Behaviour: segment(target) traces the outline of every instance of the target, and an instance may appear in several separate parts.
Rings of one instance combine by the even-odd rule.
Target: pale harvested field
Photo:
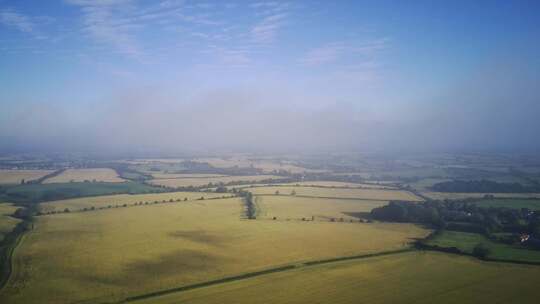
[[[59,175],[51,178],[46,179],[43,183],[57,183],[80,182],[88,181],[109,182],[125,182],[115,171],[109,168],[91,168],[89,169],[68,169]]]
[[[124,204],[131,205],[142,202],[143,204],[147,202],[151,204],[155,202],[168,202],[172,199],[174,201],[181,200],[182,202],[187,198],[188,201],[195,200],[202,198],[206,199],[217,198],[224,196],[230,197],[233,194],[226,193],[191,192],[190,192],[171,192],[167,193],[139,194],[134,195],[126,194],[100,196],[79,198],[45,202],[40,204],[40,209],[42,212],[57,211],[63,211],[66,207],[71,211],[79,211],[85,208],[89,208],[93,207],[98,208],[112,206],[121,206]]]
[[[265,194],[274,194],[279,190],[279,194],[288,195],[295,191],[298,196],[328,197],[337,198],[348,198],[382,200],[397,200],[420,201],[422,199],[409,192],[400,190],[367,189],[354,189],[332,188],[311,187],[303,186],[299,187],[289,186],[271,186],[269,187],[259,187],[247,188],[246,190],[251,192],[256,195]]]
[[[222,183],[226,184],[232,182],[248,182],[252,181],[255,182],[263,180],[272,179],[279,179],[284,177],[272,175],[255,175],[251,176],[226,176],[222,177],[200,178],[192,178],[158,179],[154,179],[147,182],[154,185],[159,185],[169,187],[187,187],[192,186],[196,187],[208,185],[209,183],[216,184]]]
[[[347,182],[331,181],[304,181],[302,182],[295,182],[287,184],[279,184],[282,185],[289,185],[293,186],[295,185],[310,186],[333,187],[341,187],[360,188],[383,189],[397,189],[389,185],[379,184],[354,183]]]
[[[363,303],[383,304],[388,303],[423,303],[427,304],[436,303],[448,304],[453,303],[467,304],[486,303],[537,303],[540,296],[540,267],[483,262],[466,257],[430,252],[412,252],[401,254],[341,262],[301,268],[182,292],[135,302],[139,304],[236,304],[269,303],[281,304],[322,303],[350,304]]]
[[[480,198],[487,194],[493,195],[499,198],[530,198],[528,197],[535,198],[540,198],[540,193],[455,193],[433,192],[422,192],[422,194],[432,199],[437,199],[441,200],[446,199],[453,199],[476,198]]]
[[[410,224],[374,223],[370,224],[290,221],[286,222],[241,219],[243,212],[242,200],[234,198],[114,209],[83,213],[72,213],[38,217],[35,229],[28,233],[16,250],[14,258],[14,273],[0,297],[4,303],[53,303],[57,304],[72,303],[85,300],[89,303],[98,303],[118,300],[128,296],[220,278],[297,262],[399,249],[404,247],[415,237],[424,237],[429,231]]]
[[[12,217],[9,215],[11,215],[20,207],[13,206],[12,204],[6,203],[0,203],[0,241],[3,239],[5,234],[10,232],[21,220]]]
[[[320,220],[327,221],[333,218],[336,219],[353,220],[358,221],[358,217],[352,215],[359,213],[369,212],[374,208],[386,205],[388,201],[379,201],[340,199],[310,198],[290,196],[274,196],[256,196],[255,201],[257,208],[257,219],[271,219],[275,217],[279,220],[301,220],[302,218]]]
[[[213,174],[184,174],[164,173],[152,173],[153,178],[158,179],[166,179],[187,178],[207,178],[220,177],[224,177],[227,175]]]
[[[44,176],[53,172],[53,170],[8,170],[0,169],[0,184],[20,184],[22,180],[29,181],[38,179]]]

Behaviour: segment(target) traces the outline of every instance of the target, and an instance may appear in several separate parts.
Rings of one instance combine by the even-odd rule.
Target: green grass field
[[[512,208],[516,209],[527,208],[531,210],[540,210],[540,199],[489,199],[485,200],[481,200],[474,203],[481,207],[503,207]]]
[[[353,216],[355,214],[369,212],[374,208],[385,205],[389,202],[383,201],[355,200],[347,199],[336,199],[310,198],[291,196],[272,195],[268,196],[259,196],[255,197],[255,202],[257,206],[257,219],[270,219],[276,216],[278,220],[285,220],[287,219],[298,220],[303,218],[310,219],[315,216],[315,220],[326,220],[343,218],[345,220],[358,220],[358,218]]]
[[[445,231],[428,242],[429,245],[436,245],[442,247],[455,247],[466,253],[472,253],[473,249],[477,244],[481,243],[485,245],[489,248],[491,252],[488,256],[489,258],[496,259],[523,261],[540,262],[540,251],[534,250],[529,250],[515,246],[508,245],[503,243],[494,242],[479,234],[451,231]]]
[[[11,202],[37,203],[38,202],[89,196],[116,194],[125,193],[136,194],[141,193],[162,192],[163,189],[133,182],[114,183],[92,182],[86,183],[65,183],[43,184],[30,184],[4,187],[0,193],[0,199]]]
[[[294,191],[297,196],[324,197],[351,199],[384,200],[398,200],[419,201],[422,199],[409,192],[400,190],[374,189],[355,189],[333,188],[314,187],[302,186],[298,187],[292,186],[266,186],[262,187],[245,188],[245,190],[252,192],[255,195],[271,195],[277,193],[284,195],[291,195]]]
[[[0,241],[3,239],[5,234],[10,232],[21,220],[10,216],[11,215],[19,208],[8,203],[0,203]]]
[[[429,231],[410,224],[374,223],[370,224],[318,222],[246,220],[242,219],[244,206],[240,198],[197,201],[174,204],[161,204],[130,208],[106,209],[93,212],[60,214],[36,217],[35,230],[29,231],[14,253],[14,273],[0,295],[1,303],[72,303],[82,301],[89,303],[108,302],[143,293],[211,280],[299,262],[393,250],[407,247],[412,238],[424,237]]]
[[[529,267],[518,265],[482,262],[471,258],[432,252],[413,252],[379,257],[347,261],[302,268],[181,292],[134,302],[138,304],[199,304],[288,303],[334,303],[338,304],[361,303],[530,303],[537,303],[540,296],[540,267]]]

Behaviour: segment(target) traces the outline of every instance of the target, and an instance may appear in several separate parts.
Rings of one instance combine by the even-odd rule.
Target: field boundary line
[[[113,302],[103,302],[100,304],[119,304],[133,302],[166,295],[215,285],[248,279],[269,274],[301,268],[352,260],[361,259],[398,254],[415,251],[418,251],[413,247],[402,249],[372,253],[350,256],[339,257],[327,259],[309,261],[296,263],[268,269],[232,276],[214,280],[167,289],[147,293],[133,296],[127,297],[122,300]]]

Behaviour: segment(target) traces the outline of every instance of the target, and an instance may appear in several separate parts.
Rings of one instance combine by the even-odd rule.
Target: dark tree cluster
[[[439,229],[476,233],[482,234],[493,240],[508,243],[522,242],[520,236],[525,235],[529,236],[528,240],[524,241],[523,245],[536,248],[540,242],[540,212],[530,210],[526,208],[516,209],[501,207],[481,207],[466,201],[429,201],[422,203],[414,203],[398,201],[391,201],[388,205],[373,209],[370,214],[376,220],[396,222],[409,222],[427,224]],[[504,238],[495,234],[501,232],[506,233]]]
[[[461,180],[455,180],[434,184],[431,189],[438,192],[467,193],[533,193],[540,192],[540,187],[536,186],[525,186],[519,183],[502,183],[486,180],[471,180],[467,181]]]

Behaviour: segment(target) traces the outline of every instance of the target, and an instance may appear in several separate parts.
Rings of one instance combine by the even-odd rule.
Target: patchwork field
[[[135,302],[139,304],[200,304],[287,303],[335,303],[340,304],[367,303],[537,303],[540,293],[538,286],[540,274],[540,267],[531,267],[481,262],[470,258],[436,253],[424,253],[412,252],[386,256],[348,261],[301,268],[182,292]]]
[[[9,215],[11,215],[20,207],[13,206],[12,204],[6,203],[0,203],[0,241],[3,239],[5,234],[10,232],[21,220],[12,217]]]
[[[80,182],[88,181],[107,182],[116,182],[116,183],[125,181],[118,176],[117,172],[109,168],[91,168],[89,169],[68,169],[63,172],[59,175],[51,178],[46,179],[43,183],[57,183]]]
[[[458,193],[436,192],[423,192],[424,195],[432,199],[442,200],[447,199],[454,199],[477,198],[481,198],[485,196],[483,195],[489,194],[495,197],[500,198],[540,198],[540,193]]]
[[[0,169],[0,184],[20,184],[22,180],[25,180],[26,182],[38,179],[44,176],[53,172],[53,170],[8,170]]]
[[[273,179],[279,179],[284,177],[272,175],[254,175],[252,176],[225,176],[221,177],[199,178],[200,177],[194,178],[184,178],[162,179],[155,179],[147,181],[151,184],[155,185],[159,185],[169,187],[190,187],[188,186],[198,187],[207,185],[211,183],[214,184],[224,183],[225,184],[232,182],[256,182],[264,180]]]
[[[337,198],[360,199],[383,200],[396,200],[419,201],[422,199],[409,192],[401,190],[366,189],[354,189],[332,188],[314,187],[302,186],[298,187],[294,186],[272,186],[264,187],[255,187],[245,189],[256,195],[269,195],[278,193],[284,195],[291,195],[294,191],[297,196],[326,197]]]
[[[540,251],[536,250],[529,250],[515,246],[513,246],[498,242],[494,242],[479,234],[453,231],[445,231],[436,237],[428,242],[428,244],[443,247],[455,247],[466,253],[472,253],[473,249],[477,244],[481,243],[490,249],[491,253],[487,256],[490,258],[508,260],[523,261],[540,262]]]
[[[239,198],[198,201],[176,204],[162,204],[131,208],[122,208],[83,213],[71,213],[37,217],[34,230],[29,232],[15,251],[14,262],[14,273],[0,295],[3,303],[94,303],[115,301],[125,297],[259,270],[297,262],[399,249],[407,245],[412,238],[425,236],[429,231],[410,224],[304,222],[296,221],[282,222],[272,221],[242,220],[243,204]]]
[[[274,196],[255,196],[255,202],[257,209],[257,219],[271,219],[275,217],[279,220],[291,219],[294,220],[299,220],[303,218],[309,219],[322,220],[338,219],[342,218],[347,221],[359,219],[353,215],[360,213],[370,212],[374,208],[379,207],[388,203],[385,201],[379,201],[340,199],[310,198],[290,196]]]
[[[128,194],[110,195],[90,197],[52,201],[40,204],[40,210],[43,212],[58,211],[63,211],[66,207],[71,211],[78,211],[87,208],[95,207],[96,208],[121,206],[125,204],[132,205],[135,203],[152,204],[155,202],[168,202],[171,200],[176,201],[181,200],[182,202],[186,200],[190,201],[205,198],[203,199],[220,198],[224,196],[230,197],[232,194],[224,193],[190,192],[168,192],[166,193],[140,194],[132,195]]]

